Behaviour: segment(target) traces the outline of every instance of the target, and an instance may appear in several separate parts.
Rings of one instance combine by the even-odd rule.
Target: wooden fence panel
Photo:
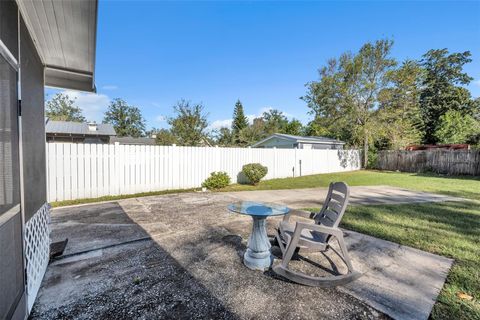
[[[429,150],[407,151],[399,150],[401,151],[383,151],[379,152],[377,160],[377,168],[383,170],[410,172],[432,172],[453,175],[480,175],[480,150]]]

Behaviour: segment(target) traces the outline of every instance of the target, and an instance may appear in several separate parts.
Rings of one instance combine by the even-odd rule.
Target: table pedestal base
[[[253,270],[257,270],[264,271],[269,269],[271,265],[273,260],[270,251],[271,245],[268,239],[266,231],[266,217],[252,216],[253,222],[252,232],[249,238],[248,243],[248,248],[244,255],[244,265]]]

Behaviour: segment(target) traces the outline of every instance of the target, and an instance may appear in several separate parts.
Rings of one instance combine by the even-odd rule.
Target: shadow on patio
[[[57,209],[52,212],[52,241],[70,238],[65,256],[50,264],[31,316],[36,319],[85,318],[127,319],[170,318],[198,319],[202,318],[229,319],[278,319],[291,318],[316,319],[320,316],[327,319],[370,319],[387,317],[351,296],[361,297],[362,290],[370,290],[373,279],[367,275],[358,280],[359,285],[342,289],[306,287],[279,279],[272,271],[263,273],[249,270],[241,263],[251,225],[250,217],[229,214],[225,206],[236,199],[224,194],[211,194],[191,193],[128,199],[114,202]],[[391,255],[395,256],[399,246],[382,242],[382,246],[366,252],[359,242],[371,247],[372,239],[349,232],[354,262],[373,264],[372,255],[382,256],[392,250]],[[267,222],[270,235],[278,220],[272,219]],[[384,265],[386,276],[399,271]],[[372,265],[359,265],[361,271],[368,272]],[[396,281],[403,281],[402,286],[409,286],[408,280],[396,277]],[[403,253],[400,259],[408,256]]]

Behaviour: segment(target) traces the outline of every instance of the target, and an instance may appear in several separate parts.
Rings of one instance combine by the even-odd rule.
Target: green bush
[[[210,190],[223,188],[229,185],[231,180],[230,179],[230,178],[226,172],[212,172],[210,176],[202,183],[202,187],[204,187]]]
[[[258,184],[263,177],[265,177],[268,172],[268,168],[258,163],[249,163],[251,164],[247,164],[242,167],[242,172],[244,175],[252,185],[254,185]]]

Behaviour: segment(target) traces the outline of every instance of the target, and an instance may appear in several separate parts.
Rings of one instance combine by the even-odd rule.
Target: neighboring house
[[[116,132],[111,124],[106,124],[86,123],[66,121],[57,121],[46,119],[46,140],[49,142],[63,142],[86,143],[111,143],[111,139],[116,136]]]
[[[74,1],[66,0],[0,0],[0,319],[26,319],[32,307],[48,264],[50,251],[49,206],[47,202],[44,96],[46,86],[67,89],[95,92],[94,80],[97,20],[97,0]]]
[[[252,147],[257,148],[283,148],[314,149],[324,149],[343,150],[345,143],[341,141],[334,139],[324,137],[310,136],[297,136],[293,135],[283,134],[276,133],[252,145]]]
[[[156,145],[156,140],[155,138],[143,137],[136,138],[130,137],[111,137],[110,140],[110,144],[118,143],[122,145]]]

